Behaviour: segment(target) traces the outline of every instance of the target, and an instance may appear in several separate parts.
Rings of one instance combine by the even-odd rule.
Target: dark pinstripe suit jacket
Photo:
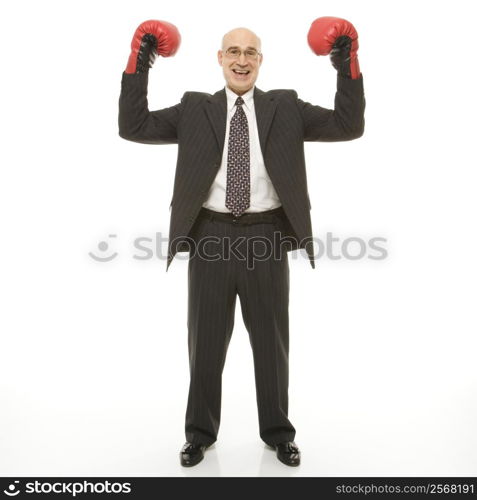
[[[123,73],[119,103],[119,134],[122,138],[136,142],[150,144],[178,144],[178,154],[175,176],[169,234],[167,269],[177,251],[187,251],[190,247],[183,241],[191,229],[221,164],[226,128],[226,94],[224,88],[212,95],[200,92],[186,92],[178,105],[155,111],[149,111],[147,99],[148,74],[129,74]],[[334,110],[327,109],[302,101],[294,90],[273,90],[265,92],[255,87],[254,100],[260,143],[265,165],[288,218],[286,232],[295,240],[290,249],[304,248],[314,269],[314,254],[304,151],[304,141],[340,141],[356,139],[363,134],[365,102],[362,77],[352,80],[337,76],[337,88]]]

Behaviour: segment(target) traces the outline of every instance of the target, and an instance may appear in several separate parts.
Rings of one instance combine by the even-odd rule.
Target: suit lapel
[[[223,151],[225,136],[227,109],[226,105],[227,101],[225,90],[224,88],[207,99],[206,107],[206,111],[215,134],[220,152]]]
[[[276,102],[274,98],[269,96],[267,93],[255,87],[254,92],[254,101],[257,124],[261,149],[264,156],[265,154],[265,148],[271,124],[276,108]]]
[[[254,104],[260,143],[262,153],[264,152],[271,124],[276,108],[276,101],[265,92],[255,87],[254,92]],[[225,136],[227,113],[227,98],[224,88],[207,99],[206,111],[217,140],[219,151],[223,151]]]

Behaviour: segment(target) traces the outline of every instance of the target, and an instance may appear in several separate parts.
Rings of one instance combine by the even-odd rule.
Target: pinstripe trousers
[[[284,213],[282,208],[256,214],[243,214],[237,221],[232,214],[222,214],[202,208],[189,236],[194,243],[188,266],[188,338],[190,381],[185,423],[186,440],[192,443],[209,445],[216,441],[220,423],[221,409],[222,376],[227,350],[233,329],[236,297],[239,296],[244,324],[248,332],[253,355],[260,438],[271,446],[280,442],[294,440],[295,429],[288,418],[288,385],[289,323],[288,312],[289,290],[289,271],[287,251],[277,243],[277,237],[282,234]]]

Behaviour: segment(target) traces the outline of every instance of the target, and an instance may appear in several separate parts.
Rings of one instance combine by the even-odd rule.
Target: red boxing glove
[[[313,52],[318,55],[330,55],[331,62],[340,75],[349,78],[355,79],[360,77],[360,73],[359,64],[357,56],[358,44],[358,35],[356,30],[352,24],[344,19],[333,17],[320,17],[313,22],[308,33],[308,43]]]
[[[148,71],[154,62],[158,54],[167,57],[173,56],[177,51],[180,45],[181,37],[176,27],[168,22],[156,20],[149,20],[140,24],[136,30],[131,43],[131,51],[125,73],[142,73]]]

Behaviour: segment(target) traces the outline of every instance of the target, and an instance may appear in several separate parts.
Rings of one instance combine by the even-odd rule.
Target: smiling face
[[[228,87],[238,95],[242,95],[252,88],[256,81],[263,58],[261,54],[261,43],[259,38],[251,31],[245,28],[237,28],[224,35],[222,43],[222,49],[218,51],[218,62],[222,66],[225,79]],[[239,57],[235,58],[230,56],[230,52],[240,52]],[[253,57],[254,52],[258,53],[259,56]]]

